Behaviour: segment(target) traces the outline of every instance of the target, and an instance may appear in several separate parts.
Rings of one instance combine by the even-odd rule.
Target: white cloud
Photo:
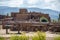
[[[56,10],[56,6],[52,4],[53,5],[45,5],[45,9],[51,9]]]
[[[30,4],[36,4],[40,1],[38,0],[27,0],[27,3]]]
[[[59,5],[60,1],[58,0],[10,0],[8,1],[0,1],[0,6],[4,6],[15,7],[33,7],[44,8],[45,10],[45,8],[49,9],[58,10],[60,11],[59,7],[60,9],[60,3]]]
[[[47,3],[49,3],[53,1],[55,0],[43,0]]]
[[[2,1],[4,2],[0,2],[3,6],[4,5],[12,7],[21,7],[19,6],[23,4],[23,0],[19,0],[15,1],[16,0],[11,0],[9,1],[4,1],[6,2]]]

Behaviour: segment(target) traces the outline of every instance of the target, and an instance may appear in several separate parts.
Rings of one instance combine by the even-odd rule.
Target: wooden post
[[[6,34],[10,34],[8,32],[9,27],[7,25],[6,27]]]

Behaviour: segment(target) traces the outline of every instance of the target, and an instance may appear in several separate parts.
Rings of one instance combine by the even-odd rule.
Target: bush
[[[10,40],[19,40],[19,36],[11,36]]]
[[[60,40],[60,36],[56,36],[55,38],[54,36],[54,40]]]
[[[0,40],[5,40],[4,37],[0,37]]]
[[[29,37],[25,35],[23,35],[19,37],[20,39],[21,40],[29,40]]]
[[[39,32],[39,31],[36,33],[37,34],[33,36],[32,39],[33,40],[46,40],[46,36],[44,32]]]
[[[44,32],[40,32],[39,31],[35,33],[32,37],[30,36],[30,37],[29,36],[27,36],[25,34],[23,34],[19,36],[11,36],[10,40],[29,40],[32,39],[32,40],[46,40],[46,36]],[[30,37],[31,37],[31,38]]]
[[[29,37],[25,35],[20,35],[22,36],[11,36],[10,40],[29,40]]]

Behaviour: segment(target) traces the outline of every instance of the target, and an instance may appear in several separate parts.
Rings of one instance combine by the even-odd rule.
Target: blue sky
[[[0,0],[0,6],[4,6],[15,7],[29,7],[27,8],[32,7],[33,7],[45,9],[50,9],[60,11],[60,0]]]

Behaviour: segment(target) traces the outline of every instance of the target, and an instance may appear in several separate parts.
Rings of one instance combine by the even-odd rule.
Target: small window
[[[31,15],[31,19],[35,18],[33,17],[35,16]]]
[[[7,25],[10,25],[10,23],[8,22],[4,23]]]

